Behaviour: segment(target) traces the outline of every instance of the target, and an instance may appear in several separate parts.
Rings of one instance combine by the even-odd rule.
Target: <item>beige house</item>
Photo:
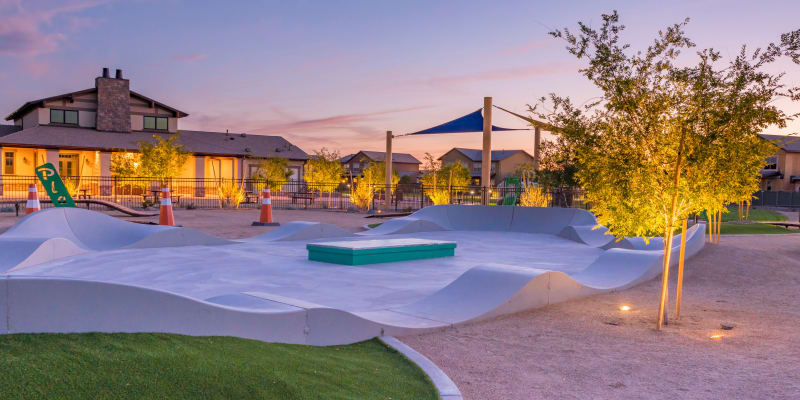
[[[179,120],[189,114],[130,90],[129,80],[123,79],[121,70],[117,70],[114,78],[109,76],[108,69],[104,67],[102,76],[96,78],[94,88],[59,95],[27,102],[5,118],[14,125],[0,125],[0,195],[2,195],[3,179],[16,176],[33,176],[35,167],[48,162],[58,166],[61,176],[90,177],[110,177],[111,154],[115,152],[130,153],[137,151],[139,141],[154,141],[153,134],[166,138],[178,134],[177,142],[191,155],[183,168],[180,178],[198,179],[245,178],[256,172],[260,161],[266,158],[279,157],[288,159],[293,180],[302,180],[303,166],[308,158],[307,154],[280,136],[249,135],[241,133],[212,132],[179,130]],[[196,195],[205,195],[201,187]]]
[[[385,162],[385,152],[371,151],[362,150],[354,154],[351,154],[341,158],[341,161],[345,170],[345,175],[361,176],[364,169],[368,167],[371,162]],[[409,176],[415,180],[418,178],[421,162],[410,154],[404,153],[392,153],[392,165],[393,171],[397,172],[400,177]]]
[[[760,171],[762,176],[761,189],[768,191],[800,191],[800,138],[785,136],[760,134],[762,138],[771,142],[776,146],[776,154],[768,159],[765,168]]]
[[[491,153],[491,171],[492,185],[496,185],[506,178],[515,174],[518,167],[524,164],[533,164],[534,159],[532,155],[523,150],[493,150]],[[482,149],[453,148],[438,158],[444,166],[456,162],[460,163],[469,169],[474,185],[480,185],[482,161]]]

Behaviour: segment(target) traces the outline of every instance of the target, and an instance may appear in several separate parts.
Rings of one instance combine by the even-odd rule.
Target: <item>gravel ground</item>
[[[453,379],[467,399],[800,399],[800,235],[749,235],[722,238],[720,245],[709,245],[686,264],[682,317],[659,332],[654,330],[660,285],[658,279],[621,292],[598,295],[445,331],[400,339],[434,361]],[[736,324],[731,331],[719,330],[722,322]],[[631,312],[618,311],[621,304],[631,305]],[[724,334],[721,340],[710,340],[711,334]],[[669,288],[674,295],[674,280]]]

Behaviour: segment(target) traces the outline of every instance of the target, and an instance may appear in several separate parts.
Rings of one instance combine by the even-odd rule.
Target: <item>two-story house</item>
[[[385,162],[385,152],[371,151],[362,150],[356,153],[348,155],[341,158],[342,163],[347,177],[351,175],[355,177],[362,175],[364,169],[368,168],[371,162]],[[415,181],[418,179],[421,162],[410,154],[404,153],[392,153],[392,169],[401,177],[408,176]]]
[[[493,185],[498,184],[507,177],[515,174],[518,167],[523,164],[533,164],[534,158],[528,153],[523,150],[493,150],[491,153],[491,176]],[[470,172],[474,185],[480,185],[482,162],[482,149],[453,148],[438,158],[444,166],[446,165],[458,162],[465,166]]]
[[[771,135],[761,134],[760,137],[773,143],[776,147],[776,154],[767,159],[767,165],[760,171],[762,176],[761,189],[769,191],[800,191],[800,138],[792,136]]]
[[[123,78],[121,70],[117,70],[115,77],[110,77],[108,68],[104,68],[101,76],[97,77],[93,88],[58,95],[27,102],[6,117],[14,125],[0,125],[0,195],[2,195],[2,180],[11,176],[33,176],[35,167],[48,162],[58,167],[62,176],[78,176],[109,177],[112,153],[117,152],[133,153],[139,149],[138,142],[153,142],[155,134],[165,139],[178,134],[177,143],[191,155],[183,168],[181,178],[211,179],[228,178],[246,178],[256,171],[261,159],[279,157],[288,159],[292,178],[300,181],[308,155],[282,137],[234,133],[180,130],[179,120],[189,114],[130,90],[130,81]],[[195,194],[205,196],[203,188]]]

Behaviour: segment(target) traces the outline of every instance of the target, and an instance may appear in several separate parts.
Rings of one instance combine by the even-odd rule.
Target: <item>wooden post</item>
[[[688,219],[684,218],[682,223],[681,230],[681,239],[680,248],[678,273],[677,282],[676,305],[676,312],[675,317],[677,320],[680,316],[682,293],[682,285],[684,269],[685,248],[686,244],[687,220]]]
[[[534,131],[534,160],[533,165],[535,173],[539,174],[538,173],[539,166],[540,162],[540,153],[541,133],[541,129],[537,124]]]
[[[391,199],[392,164],[392,131],[386,131],[386,140],[385,167],[385,208],[388,211],[390,207]]]
[[[483,146],[482,153],[481,176],[482,198],[481,205],[487,205],[490,203],[491,177],[491,134],[492,120],[491,116],[492,108],[492,97],[484,97],[483,116]]]

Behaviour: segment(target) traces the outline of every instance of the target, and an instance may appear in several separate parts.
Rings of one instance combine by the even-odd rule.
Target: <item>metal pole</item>
[[[385,208],[387,211],[390,210],[391,204],[391,192],[392,170],[392,131],[386,131],[386,142],[385,165],[385,204]]]
[[[538,173],[539,166],[540,160],[540,154],[541,132],[541,128],[537,125],[535,126],[534,141],[534,160],[533,165],[535,173]]]
[[[492,120],[491,116],[492,108],[492,97],[484,97],[483,115],[484,119],[483,126],[483,139],[482,160],[481,169],[482,205],[488,205],[490,201],[491,175],[491,134]]]

